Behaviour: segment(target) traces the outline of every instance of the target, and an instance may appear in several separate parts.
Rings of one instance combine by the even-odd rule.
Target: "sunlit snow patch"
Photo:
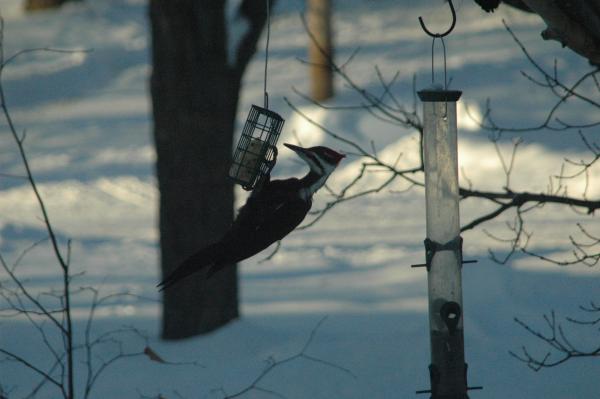
[[[289,120],[286,123],[286,130],[299,141],[299,144],[305,147],[317,146],[322,144],[325,138],[324,132],[314,125],[324,125],[325,120],[328,115],[328,111],[324,108],[313,105],[309,106],[300,107],[300,111],[306,116],[301,115],[297,113],[293,113]],[[307,116],[311,121],[307,120]]]

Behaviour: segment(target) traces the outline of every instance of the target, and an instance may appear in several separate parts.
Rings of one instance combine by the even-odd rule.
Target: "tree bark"
[[[547,40],[555,40],[587,59],[592,65],[600,66],[600,0],[573,0],[567,1],[529,0],[503,0],[502,2],[524,11],[538,14],[544,21],[548,27],[542,33],[542,39]],[[475,0],[486,12],[494,11],[500,4],[500,0]]]
[[[593,33],[596,25],[600,24],[598,18],[588,4],[588,9],[584,11],[574,19],[557,3],[551,2],[544,0],[522,0],[528,7],[542,18],[548,27],[541,35],[546,40],[558,40],[563,46],[567,46],[580,55],[588,59],[594,65],[600,65],[600,44]],[[594,22],[592,31],[585,28],[587,20]],[[584,6],[580,6],[583,11]]]
[[[240,44],[235,62],[228,61],[225,2],[221,0],[150,0],[153,51],[152,56],[153,70],[150,83],[154,118],[154,138],[157,155],[156,170],[160,194],[159,221],[162,275],[165,276],[187,257],[204,246],[218,239],[229,227],[232,221],[234,200],[233,185],[227,176],[231,155],[236,112],[242,74],[253,52],[265,19],[264,4],[257,15],[244,15],[249,19],[250,27]],[[238,317],[238,282],[236,265],[231,265],[203,284],[197,276],[191,276],[177,286],[164,291],[163,304],[162,337],[166,339],[179,339],[211,331]],[[241,13],[253,1],[242,2]]]

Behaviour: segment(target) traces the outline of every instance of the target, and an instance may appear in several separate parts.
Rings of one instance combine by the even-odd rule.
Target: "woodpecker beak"
[[[314,155],[312,155],[311,151],[302,147],[287,143],[284,143],[285,146],[292,150],[313,169],[315,164],[314,157]]]
[[[291,144],[287,143],[284,143],[284,146],[288,147],[290,149],[299,154],[303,154],[307,152],[306,151],[304,148]]]

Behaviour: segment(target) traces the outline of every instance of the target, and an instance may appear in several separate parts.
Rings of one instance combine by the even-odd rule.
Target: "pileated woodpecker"
[[[323,185],[345,155],[323,146],[304,148],[287,143],[283,144],[292,150],[309,165],[310,169],[307,175],[300,179],[272,180],[267,175],[261,187],[253,192],[239,212],[229,231],[218,241],[204,248],[187,259],[157,286],[163,290],[189,275],[204,270],[207,278],[227,265],[241,261],[250,257],[265,249],[273,243],[282,239],[299,225],[311,208],[313,194]]]

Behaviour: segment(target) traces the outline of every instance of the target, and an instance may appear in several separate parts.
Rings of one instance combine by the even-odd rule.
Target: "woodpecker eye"
[[[324,150],[324,155],[325,159],[331,163],[336,163],[340,161],[343,156],[340,154],[330,149],[325,147]]]
[[[337,152],[329,148],[322,146],[314,147],[308,149],[312,152],[317,155],[321,159],[326,162],[330,164],[338,164],[341,159],[345,157],[344,155]]]

